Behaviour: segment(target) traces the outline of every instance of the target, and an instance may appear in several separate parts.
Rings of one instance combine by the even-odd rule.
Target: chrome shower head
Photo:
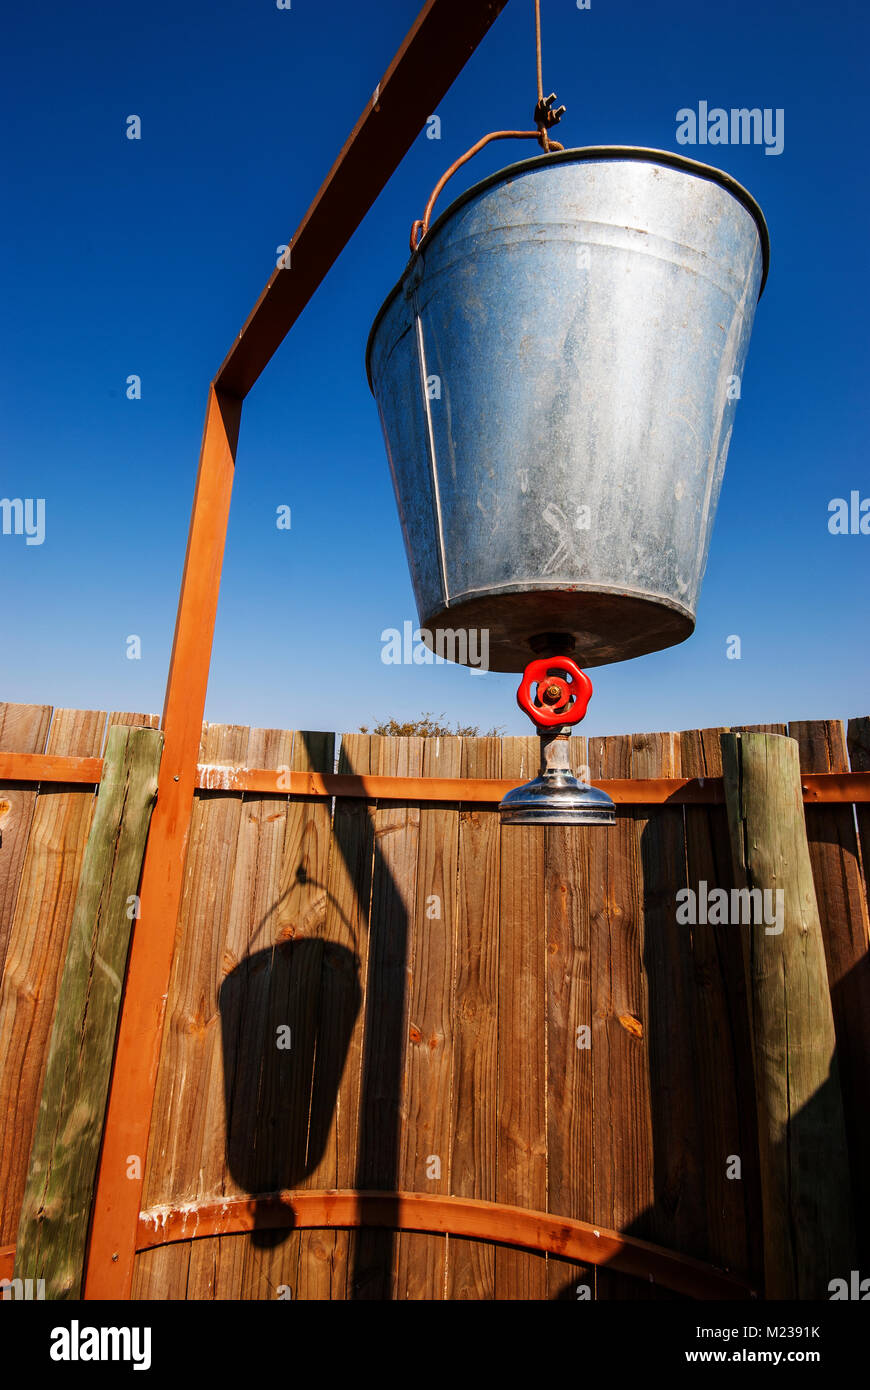
[[[615,804],[605,792],[579,780],[568,770],[548,768],[529,782],[508,792],[499,805],[501,824],[582,825],[613,825],[615,821]]]
[[[615,804],[605,792],[577,779],[571,769],[569,759],[570,727],[547,729],[541,733],[541,771],[537,777],[507,793],[499,805],[501,824],[589,825],[596,824],[611,825],[615,823]]]

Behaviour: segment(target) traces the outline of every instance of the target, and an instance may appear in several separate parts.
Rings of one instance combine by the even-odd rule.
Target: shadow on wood
[[[305,938],[261,950],[245,958],[225,979],[219,996],[224,1062],[227,1139],[226,1163],[235,1181],[254,1196],[297,1187],[317,1165],[325,1149],[352,1030],[361,1005],[358,957],[346,947],[319,939]],[[265,1246],[279,1244],[289,1236],[290,1227],[263,1227],[253,1230],[253,1243]],[[326,1017],[320,1016],[321,972],[329,972],[337,1007]]]

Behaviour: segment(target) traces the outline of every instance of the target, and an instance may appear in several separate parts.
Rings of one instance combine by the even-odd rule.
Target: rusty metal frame
[[[172,962],[226,534],[242,402],[438,104],[508,0],[427,0],[292,238],[283,268],[274,271],[210,387],[163,717],[165,742],[156,805],[149,835],[140,894],[141,912],[133,937],[106,1120],[86,1273],[86,1299],[129,1298],[165,1007]]]
[[[288,1191],[245,1197],[221,1197],[181,1206],[160,1206],[141,1212],[138,1230],[138,1250],[152,1249],[169,1243],[267,1229],[341,1229],[378,1228],[455,1236],[495,1242],[580,1263],[601,1266],[645,1280],[693,1299],[745,1299],[755,1296],[751,1285],[718,1267],[617,1231],[554,1213],[465,1197],[421,1193],[335,1189]]]
[[[177,1206],[166,1204],[139,1213],[136,1253],[183,1241],[247,1233],[257,1229],[380,1229],[455,1236],[502,1244],[559,1259],[602,1267],[638,1278],[692,1299],[746,1299],[756,1296],[751,1284],[716,1266],[617,1231],[558,1214],[476,1199],[436,1194],[348,1189],[285,1191],[242,1197],[220,1197]],[[0,1247],[0,1278],[12,1278],[15,1246]]]

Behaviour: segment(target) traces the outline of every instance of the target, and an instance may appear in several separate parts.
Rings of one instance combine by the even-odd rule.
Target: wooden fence
[[[533,1240],[516,1216],[516,1245],[479,1237],[487,1203],[586,1222],[730,1272],[737,1286],[763,1289],[760,1178],[746,975],[739,928],[676,922],[678,889],[733,885],[725,807],[700,804],[621,807],[615,828],[501,827],[493,805],[199,790],[195,801],[148,1153],[129,1157],[146,1172],[133,1297],[152,1299],[276,1298],[546,1299],[675,1297],[680,1278],[651,1281],[621,1272],[632,1263],[565,1259],[557,1220]],[[0,782],[0,1248],[15,1241],[76,886],[94,803],[94,786]],[[867,877],[870,806],[807,805],[806,825],[833,1005],[859,1253],[870,1254],[870,1111],[870,974]],[[390,738],[297,732],[207,724],[202,731],[201,764],[327,772],[344,772],[393,776],[527,779],[537,770],[537,738]],[[596,778],[720,777],[719,729],[572,740],[572,760]],[[108,722],[157,726],[155,716],[0,705],[0,751],[99,758]],[[764,727],[797,740],[803,772],[849,772],[870,769],[870,720],[844,728],[835,720]],[[386,1195],[368,1200],[371,1221],[354,1230],[328,1193],[353,1189]],[[422,1217],[401,1193],[469,1201],[430,1201]],[[829,1279],[850,1271],[819,1271],[821,1298]]]

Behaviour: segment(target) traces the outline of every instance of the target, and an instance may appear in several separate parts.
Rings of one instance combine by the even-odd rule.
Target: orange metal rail
[[[607,1268],[651,1282],[693,1299],[745,1299],[755,1296],[750,1286],[719,1268],[616,1231],[555,1214],[461,1197],[417,1193],[345,1190],[305,1191],[266,1194],[254,1197],[206,1200],[178,1207],[158,1207],[139,1213],[136,1248],[139,1252],[179,1241],[248,1232],[254,1229],[355,1229],[369,1227],[432,1234],[445,1234],[495,1242],[559,1258]],[[0,1279],[13,1277],[14,1246],[0,1247]]]
[[[518,784],[509,779],[418,778],[372,775],[327,774],[229,766],[196,764],[194,786],[200,790],[426,802],[495,803]],[[594,783],[620,805],[686,804],[721,804],[725,801],[721,777],[704,778],[602,779]],[[71,784],[97,784],[102,776],[102,759],[0,752],[0,782],[28,781]],[[806,773],[801,776],[803,800],[809,804],[870,803],[870,772],[849,773]]]
[[[493,1241],[565,1259],[609,1268],[652,1282],[695,1299],[745,1299],[754,1296],[750,1286],[717,1267],[618,1232],[561,1215],[468,1198],[422,1193],[344,1190],[302,1191],[265,1194],[248,1198],[218,1198],[177,1207],[162,1206],[140,1213],[136,1248],[143,1250],[174,1242],[268,1228],[319,1229],[371,1227],[458,1236]]]

